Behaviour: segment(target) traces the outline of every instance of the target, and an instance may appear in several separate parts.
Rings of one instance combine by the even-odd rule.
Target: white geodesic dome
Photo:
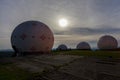
[[[57,50],[67,50],[67,46],[64,44],[62,44],[58,46]]]
[[[20,53],[25,52],[50,52],[53,46],[54,41],[54,37],[52,32],[48,26],[41,22],[37,21],[27,21],[25,22],[24,22],[18,25],[14,30],[11,36],[11,44],[14,50],[18,52],[22,52]]]
[[[99,40],[97,44],[99,49],[102,49],[100,50],[105,49],[116,49],[118,47],[118,43],[116,39],[112,36],[108,35],[104,35],[106,36],[102,36]]]
[[[86,42],[80,42],[76,47],[76,49],[85,50],[90,50],[91,49],[90,45]]]

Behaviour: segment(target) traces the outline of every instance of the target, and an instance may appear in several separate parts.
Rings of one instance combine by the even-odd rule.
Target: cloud
[[[64,31],[61,31],[55,32],[55,35],[91,35],[104,34],[116,34],[114,33],[118,34],[116,33],[120,34],[120,28],[115,28],[111,27],[110,29],[108,26],[108,29],[105,25],[104,27],[96,28],[82,28],[78,27],[76,28],[72,28],[68,30]]]
[[[88,41],[91,43],[95,43],[98,38],[102,35],[107,34],[112,34],[118,38],[120,33],[120,9],[120,0],[0,0],[0,40],[1,40],[5,43],[6,47],[9,42],[10,45],[9,39],[5,40],[7,41],[5,42],[1,39],[8,38],[9,38],[11,34],[13,29],[19,24],[24,21],[29,20],[38,20],[46,24],[51,28],[55,35],[55,39],[56,39],[55,45],[62,43],[66,43],[69,45],[73,45],[81,41]],[[67,18],[69,22],[69,27],[65,30],[60,29],[57,22],[59,18],[63,18],[61,17]],[[1,48],[3,46],[2,44]]]

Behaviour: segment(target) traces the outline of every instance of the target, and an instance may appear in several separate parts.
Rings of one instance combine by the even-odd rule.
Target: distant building
[[[116,39],[112,36],[108,35],[104,35],[106,36],[102,36],[99,40],[97,44],[99,49],[102,50],[110,50],[117,49],[118,45],[118,43]]]
[[[62,44],[58,46],[57,50],[67,50],[68,49],[66,45],[64,44]]]
[[[76,49],[81,50],[91,50],[91,49],[90,45],[86,42],[80,42],[76,47]]]
[[[23,54],[27,53],[29,54],[33,53],[31,54],[42,53],[49,53],[51,50],[53,46],[54,41],[54,37],[52,32],[49,27],[45,24],[41,22],[37,21],[27,21],[25,22],[24,22],[17,26],[14,30],[11,36],[11,41],[12,47],[16,53],[25,53]]]

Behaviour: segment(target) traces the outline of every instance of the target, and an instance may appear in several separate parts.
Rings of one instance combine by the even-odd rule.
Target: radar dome
[[[118,43],[116,39],[112,36],[108,35],[104,35],[106,36],[103,36],[99,39],[98,44],[97,44],[99,49],[103,50],[110,49],[116,49],[118,47]]]
[[[53,46],[54,41],[54,37],[52,32],[49,27],[45,24],[41,22],[37,21],[28,21],[24,22],[20,24],[16,27],[12,33],[11,38],[11,42],[12,48],[16,51],[14,52],[21,53],[34,53],[32,54],[39,53],[46,53],[50,52]]]
[[[90,45],[86,42],[80,42],[77,46],[76,48],[82,50],[90,50],[91,49]]]
[[[64,44],[62,44],[58,46],[57,50],[67,50],[67,46]]]

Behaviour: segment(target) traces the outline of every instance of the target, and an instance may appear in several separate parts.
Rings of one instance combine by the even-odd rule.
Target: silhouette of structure
[[[108,35],[104,35],[106,36],[102,36],[99,40],[97,44],[99,49],[102,50],[112,50],[117,49],[118,45],[118,43],[116,39],[112,36]]]
[[[37,21],[27,21],[25,22],[24,22],[17,26],[14,30],[11,36],[11,40],[12,48],[14,49],[15,53],[24,54],[28,53],[29,54],[44,53],[49,53],[51,50],[53,46],[54,41],[54,37],[52,32],[49,27],[45,24],[41,22]]]
[[[66,45],[64,44],[62,44],[58,46],[57,50],[67,50],[68,49]]]
[[[81,50],[91,50],[91,49],[90,45],[86,42],[80,42],[76,47],[76,49]]]

